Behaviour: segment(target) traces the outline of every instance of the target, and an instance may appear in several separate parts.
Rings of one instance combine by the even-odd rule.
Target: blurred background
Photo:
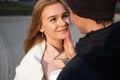
[[[37,1],[38,0],[0,0],[0,80],[13,80],[13,79],[15,75],[15,69],[16,67],[20,62],[24,55],[23,47],[23,43],[25,35],[26,32],[30,24],[31,20],[31,16],[33,9],[34,6]],[[81,34],[73,23],[72,22],[71,30],[72,38],[75,44],[78,41],[79,37],[83,37],[84,35]],[[114,19],[115,21],[119,21],[120,19],[120,0],[118,0],[116,8],[116,13]]]

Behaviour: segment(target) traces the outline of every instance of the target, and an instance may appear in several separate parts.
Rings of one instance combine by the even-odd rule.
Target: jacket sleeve
[[[77,54],[66,66],[61,72],[57,79],[58,80],[112,80],[110,78],[105,75],[103,75],[105,74],[100,72],[102,71],[99,71],[83,59],[81,58],[79,54]]]

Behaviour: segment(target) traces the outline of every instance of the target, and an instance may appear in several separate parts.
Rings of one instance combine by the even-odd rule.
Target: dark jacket
[[[99,30],[91,32],[85,36],[86,37],[80,39],[78,43],[76,45],[76,50],[77,54],[66,66],[60,74],[57,80],[120,80],[120,22],[115,22],[117,23],[114,23],[108,27],[104,29]],[[116,79],[117,78],[119,79]]]

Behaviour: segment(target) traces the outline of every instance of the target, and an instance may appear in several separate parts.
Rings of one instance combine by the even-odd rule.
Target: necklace
[[[63,63],[66,64],[69,62],[69,58],[67,57],[66,56],[64,53],[61,53],[55,57],[54,60],[62,60]]]

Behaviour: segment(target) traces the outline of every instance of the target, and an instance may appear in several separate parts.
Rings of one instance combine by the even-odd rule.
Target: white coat
[[[22,60],[18,67],[16,69],[16,74],[14,80],[43,80],[44,73],[43,72],[41,61],[41,59],[42,59],[45,48],[45,41],[43,41],[43,42],[34,46],[25,56]],[[56,80],[57,76],[58,76],[62,69],[57,69],[59,70],[54,70],[56,71],[51,72],[50,76],[50,80]]]
[[[16,69],[16,74],[14,80],[42,80],[44,74],[43,71],[41,62],[40,62],[42,58],[45,48],[45,41],[43,41],[43,42],[34,46],[25,56],[22,60],[18,67]]]

